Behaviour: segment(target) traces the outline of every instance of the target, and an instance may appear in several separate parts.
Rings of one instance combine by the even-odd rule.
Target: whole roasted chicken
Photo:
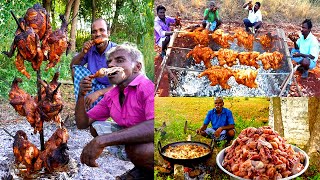
[[[234,76],[236,81],[238,84],[242,84],[250,88],[257,88],[258,86],[257,81],[256,83],[256,78],[258,73],[259,72],[254,70],[248,69],[244,69],[246,70],[234,70],[233,72],[233,76]]]
[[[225,32],[221,29],[218,29],[214,31],[212,35],[212,39],[219,45],[223,48],[229,48],[230,46],[229,41],[233,41],[234,39],[234,37],[228,33],[223,33]]]
[[[252,50],[253,48],[254,36],[251,34],[249,34],[242,29],[239,29],[235,30],[234,38],[237,38],[237,42],[238,46],[242,46],[249,50]]]
[[[62,22],[61,28],[51,33],[49,37],[48,36],[47,44],[44,44],[43,42],[43,48],[47,50],[48,50],[48,58],[49,62],[47,65],[45,70],[49,70],[48,69],[53,67],[58,63],[60,62],[60,58],[63,53],[66,52],[67,48],[68,48],[67,31],[67,23],[64,16],[60,14],[60,18]]]
[[[257,69],[259,68],[259,66],[257,62],[257,59],[260,54],[261,53],[254,51],[250,51],[252,52],[242,52],[238,53],[238,58],[241,65],[253,66],[254,67]]]
[[[192,32],[189,32],[183,35],[184,36],[190,37],[193,38],[194,42],[197,44],[203,45],[204,46],[208,46],[209,42],[209,31],[208,29],[204,29],[200,27],[196,29]]]
[[[238,52],[235,51],[230,49],[222,49],[222,48],[217,51],[215,51],[215,55],[219,61],[219,65],[222,66],[225,64],[230,67],[236,64],[237,64],[237,60]]]
[[[12,44],[9,52],[2,52],[5,54],[9,57],[12,57],[16,48],[18,49],[18,52],[16,58],[15,64],[17,69],[29,79],[30,78],[30,74],[26,71],[26,68],[24,64],[24,60],[26,60],[32,63],[32,66],[35,71],[39,70],[44,57],[43,53],[41,49],[39,36],[37,34],[33,29],[26,25],[26,23],[24,19],[20,18],[19,21],[15,18],[18,25],[19,26],[16,32],[15,36],[14,41]]]
[[[55,132],[48,140],[45,144],[45,150],[41,152],[39,156],[34,165],[34,170],[39,170],[43,167],[44,167],[51,172],[60,167],[67,164],[69,161],[69,156],[67,151],[68,147],[67,146],[67,142],[69,138],[69,135],[67,130],[64,126],[63,128],[58,128]]]
[[[34,164],[36,161],[40,153],[40,152],[36,146],[30,142],[28,140],[27,136],[25,132],[21,130],[19,130],[20,131],[17,131],[15,137],[14,135],[13,151],[15,158],[15,162],[16,164],[20,164],[20,163],[26,166],[27,172],[28,173],[32,172],[34,169]]]
[[[50,121],[52,120],[58,124],[60,125],[61,121],[61,118],[59,114],[61,111],[63,107],[62,99],[61,94],[59,90],[61,83],[58,82],[59,72],[56,72],[52,80],[49,84],[42,80],[39,80],[42,86],[43,86],[41,92],[41,101],[38,102],[38,106],[40,114],[42,119],[46,121]]]
[[[270,53],[266,52],[262,54],[259,55],[257,59],[262,61],[263,66],[264,70],[265,68],[266,70],[271,68],[276,69],[280,68],[282,62],[283,54],[279,53],[281,52],[276,51],[272,53]]]
[[[28,9],[24,17],[26,24],[28,27],[32,28],[39,37],[40,40],[43,41],[44,44],[46,44],[46,40],[51,32],[50,18],[48,13],[47,13],[46,9],[42,7],[39,3],[38,3],[33,6],[33,7]]]
[[[15,78],[12,83],[11,89],[9,93],[9,97],[10,103],[21,116],[26,116],[27,120],[34,129],[34,133],[38,133],[37,132],[42,130],[42,121],[40,120],[40,116],[37,110],[37,103],[35,99],[30,95],[20,88],[18,84],[22,82],[22,78]]]
[[[203,61],[206,68],[210,68],[212,66],[211,61],[215,56],[214,51],[212,51],[212,49],[199,44],[200,45],[195,46],[194,49],[189,52],[186,56],[188,59],[191,55],[194,58],[195,62],[195,63],[200,64],[202,60]]]
[[[276,38],[272,36],[270,32],[264,35],[259,37],[259,41],[262,46],[265,50],[269,50],[272,46],[272,44],[275,39]]]
[[[199,78],[206,75],[211,82],[210,86],[214,86],[219,84],[224,89],[230,89],[230,86],[226,83],[233,74],[232,70],[231,69],[218,66],[212,66],[212,67],[207,69],[198,75]]]

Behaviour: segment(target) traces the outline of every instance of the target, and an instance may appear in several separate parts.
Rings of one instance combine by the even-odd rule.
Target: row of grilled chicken
[[[60,58],[63,53],[67,50],[69,44],[67,38],[67,23],[64,16],[60,14],[60,18],[62,22],[61,28],[56,30],[52,32],[49,15],[45,9],[39,4],[35,4],[33,7],[28,9],[24,17],[17,19],[14,15],[12,11],[12,13],[17,23],[18,27],[15,33],[15,37],[9,52],[2,52],[9,57],[13,56],[16,49],[18,50],[16,57],[15,64],[17,69],[24,75],[28,78],[30,78],[30,74],[28,73],[24,64],[25,59],[26,60],[32,63],[32,67],[35,71],[39,70],[41,65],[44,60],[48,60],[49,62],[46,67],[46,70],[53,67],[60,62]]]
[[[67,150],[68,148],[67,143],[69,136],[67,129],[63,127],[64,128],[58,128],[52,136],[48,140],[45,144],[45,151],[40,151],[34,144],[29,141],[27,136],[25,132],[21,130],[17,131],[14,137],[13,150],[15,158],[15,163],[19,165],[20,164],[24,165],[27,170],[27,174],[40,170],[44,167],[50,172],[51,172],[65,165],[69,162],[69,156]]]
[[[211,36],[209,35],[210,31],[206,29],[204,29],[200,27],[192,31],[193,32],[188,32],[180,35],[180,36],[185,37],[191,37],[195,42],[197,44],[208,46],[210,41],[210,37],[212,40],[223,48],[230,48],[230,42],[233,42],[235,38],[237,41],[238,46],[244,47],[249,50],[253,50],[253,44],[255,40],[255,38],[253,34],[249,34],[245,31],[242,29],[238,29],[233,31],[234,34],[224,33],[223,29],[218,29],[213,32],[212,32]],[[272,44],[275,39],[270,33],[268,33],[257,38],[260,43],[265,50],[272,48]]]
[[[204,71],[198,75],[199,78],[203,76],[207,76],[207,77],[211,82],[211,86],[219,85],[224,89],[231,89],[230,85],[228,85],[228,81],[231,76],[234,76],[235,79],[238,84],[241,84],[246,86],[250,88],[257,88],[258,86],[258,82],[257,84],[256,79],[258,72],[256,71],[251,69],[241,70],[233,70],[229,68],[225,68],[220,66],[212,66]]]
[[[57,72],[50,83],[46,83],[44,80],[39,80],[42,86],[41,91],[41,100],[38,96],[33,97],[29,94],[19,87],[19,83],[23,82],[21,78],[15,78],[12,83],[11,89],[9,93],[9,97],[10,103],[14,108],[21,116],[25,116],[27,120],[34,129],[35,134],[36,133],[42,130],[43,125],[41,119],[47,121],[53,121],[60,125],[61,121],[61,118],[59,114],[63,107],[61,95],[59,89],[61,83],[58,83],[59,72]]]
[[[271,68],[276,69],[280,68],[283,56],[280,52],[276,51],[272,53],[266,52],[265,51],[262,55],[258,52],[254,51],[248,52],[243,52],[237,53],[239,52],[229,49],[220,49],[217,51],[213,51],[210,47],[206,47],[202,45],[197,45],[196,47],[187,54],[187,58],[191,57],[192,56],[197,64],[200,64],[202,60],[203,61],[206,68],[210,68],[212,66],[211,61],[214,57],[217,57],[220,66],[226,65],[230,67],[237,64],[237,60],[238,58],[241,65],[253,66],[258,69],[260,67],[257,63],[258,60],[261,60],[264,69],[266,69],[266,70]]]

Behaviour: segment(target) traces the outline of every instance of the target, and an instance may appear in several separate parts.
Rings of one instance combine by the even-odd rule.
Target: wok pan
[[[158,145],[158,149],[159,153],[163,158],[165,160],[173,164],[182,164],[180,165],[193,164],[203,162],[209,158],[210,157],[213,150],[212,143],[213,145],[213,141],[211,141],[210,145],[201,142],[193,141],[181,141],[168,144],[163,147],[162,146],[159,140]],[[165,155],[165,151],[170,147],[180,146],[183,145],[188,145],[186,144],[193,145],[197,145],[205,148],[210,150],[210,152],[200,157],[189,159],[180,159],[169,157]]]

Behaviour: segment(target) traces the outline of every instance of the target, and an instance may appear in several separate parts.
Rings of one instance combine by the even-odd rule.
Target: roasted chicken
[[[262,54],[259,55],[257,59],[262,61],[263,66],[264,70],[265,68],[266,70],[271,68],[276,69],[280,68],[282,62],[283,54],[279,53],[281,52],[276,51],[272,53],[270,53],[266,52]]]
[[[259,41],[263,48],[266,50],[270,49],[272,47],[272,43],[274,39],[271,34],[272,33],[268,33],[264,35],[259,37]]]
[[[20,88],[18,84],[22,82],[22,78],[15,78],[12,83],[11,89],[9,93],[9,97],[10,103],[21,116],[26,116],[27,120],[34,129],[34,133],[38,133],[37,132],[42,130],[43,124],[42,126],[42,121],[40,120],[40,116],[37,110],[37,104],[35,99],[30,95]]]
[[[27,26],[33,28],[33,29],[37,35],[38,34],[40,40],[45,44],[45,42],[51,32],[50,18],[48,13],[47,13],[46,9],[42,7],[39,3],[38,3],[33,6],[33,7],[28,9],[24,17]]]
[[[98,70],[95,74],[88,76],[93,79],[94,78],[99,78],[110,75],[116,74],[118,72],[124,73],[124,69],[121,67],[114,67],[110,68],[102,68]]]
[[[238,58],[241,65],[253,66],[254,67],[257,69],[259,68],[259,65],[257,63],[257,59],[260,54],[259,52],[253,51],[251,52],[242,52],[238,53]]]
[[[34,170],[34,166],[33,166],[39,156],[40,151],[38,149],[35,145],[28,141],[28,140],[27,136],[25,132],[21,130],[19,130],[20,131],[17,131],[15,137],[14,135],[13,151],[15,158],[15,163],[19,165],[20,163],[26,166],[27,172],[28,173],[32,172]]]
[[[48,54],[48,58],[49,62],[46,67],[46,71],[50,68],[54,67],[56,64],[60,62],[60,58],[63,53],[66,52],[67,48],[68,48],[67,31],[67,23],[64,16],[60,14],[60,18],[62,22],[61,28],[51,33],[47,41],[47,45],[46,49],[50,50],[49,51]]]
[[[208,46],[209,42],[209,31],[210,30],[206,29],[200,27],[196,29],[192,32],[188,32],[188,33],[181,35],[184,36],[185,36],[193,38],[194,42],[197,44],[203,45],[204,46]]]
[[[238,29],[236,30],[235,31],[234,38],[237,38],[237,42],[238,46],[242,46],[249,50],[252,50],[253,48],[254,36],[252,34],[248,34],[247,32],[242,29]]]
[[[34,165],[34,169],[37,170],[41,170],[42,167],[45,167],[48,171],[52,172],[53,171],[57,168],[67,164],[69,161],[69,156],[66,150],[68,149],[67,144],[68,138],[69,140],[69,135],[67,130],[64,126],[63,128],[58,128],[55,132],[48,140],[45,144],[45,150],[41,152],[39,156]]]
[[[234,76],[236,81],[238,84],[242,84],[250,88],[257,88],[258,86],[257,81],[256,83],[256,78],[258,73],[259,72],[254,70],[248,69],[244,70],[234,70],[233,72],[233,76]]]
[[[15,64],[17,69],[24,75],[29,79],[30,79],[30,75],[26,70],[26,68],[24,64],[24,60],[26,60],[32,63],[32,66],[35,71],[39,70],[44,57],[43,53],[41,49],[39,36],[36,33],[33,29],[27,26],[26,27],[26,23],[24,19],[20,18],[18,23],[18,19],[16,22],[17,22],[19,27],[16,32],[15,36],[14,41],[12,44],[9,52],[2,52],[5,54],[9,57],[12,57],[16,48],[18,49],[18,52],[16,58]]]
[[[219,45],[223,48],[229,48],[230,46],[229,41],[233,41],[234,39],[235,38],[228,33],[223,33],[225,32],[221,29],[217,29],[217,30],[213,32],[212,37],[213,40]]]
[[[237,59],[238,53],[236,51],[229,49],[220,49],[217,51],[215,51],[215,55],[219,61],[219,65],[222,66],[225,64],[230,67],[236,64],[237,64]]]
[[[224,89],[230,89],[230,86],[226,83],[233,74],[231,69],[218,66],[212,66],[212,67],[207,69],[198,75],[199,78],[206,75],[211,82],[210,86],[214,86],[219,84]]]
[[[215,56],[214,51],[211,50],[211,48],[203,46],[204,45],[198,45],[194,47],[194,49],[189,52],[186,56],[188,59],[191,55],[194,58],[195,62],[195,63],[200,64],[202,60],[203,61],[206,68],[210,68],[212,66],[211,61]]]
[[[41,101],[38,102],[38,106],[41,117],[41,119],[46,120],[44,121],[49,121],[53,120],[56,124],[60,125],[61,121],[61,118],[59,114],[62,110],[63,106],[61,95],[59,89],[61,83],[58,83],[58,81],[59,73],[57,72],[52,80],[49,84],[42,80],[39,80],[42,86],[41,95],[42,93]]]

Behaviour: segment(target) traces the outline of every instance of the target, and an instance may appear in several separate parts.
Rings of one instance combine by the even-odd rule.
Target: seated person
[[[219,15],[218,8],[212,0],[209,4],[209,8],[206,8],[204,12],[204,19],[202,23],[203,27],[212,31],[216,30],[221,24],[221,20]]]
[[[154,83],[147,78],[144,74],[143,54],[135,46],[125,43],[110,49],[107,54],[108,64],[109,68],[122,66],[123,70],[119,70],[112,74],[108,75],[110,82],[116,86],[106,93],[101,101],[86,113],[85,106],[85,97],[86,93],[91,91],[92,79],[87,76],[80,83],[80,90],[78,100],[76,104],[75,112],[76,122],[78,129],[85,129],[90,127],[91,133],[95,138],[88,143],[84,148],[81,155],[81,162],[93,167],[99,166],[95,161],[100,155],[105,147],[114,155],[123,160],[130,160],[136,167],[116,179],[153,179],[154,135]],[[110,117],[114,119],[115,125],[105,120]],[[116,146],[122,145],[123,149],[115,150]]]
[[[166,50],[168,46],[170,40],[170,36],[174,33],[171,32],[170,25],[172,25],[176,23],[176,19],[165,15],[166,9],[164,6],[160,5],[156,7],[157,15],[154,20],[154,30],[155,42],[158,46],[162,48],[162,52],[161,55],[163,58],[166,53]]]
[[[223,140],[227,139],[226,145],[230,145],[231,142],[235,135],[235,131],[234,120],[232,113],[229,109],[223,107],[224,103],[222,97],[216,97],[214,101],[216,107],[208,112],[203,124],[202,127],[196,130],[197,134],[201,134],[203,136],[212,138],[217,141]],[[207,128],[210,122],[211,122],[212,128]]]
[[[93,39],[89,41],[85,42],[82,51],[75,56],[72,60],[70,67],[72,70],[72,77],[74,81],[75,98],[77,102],[79,90],[79,83],[84,77],[89,75],[94,74],[101,68],[107,68],[107,62],[105,56],[106,52],[117,44],[108,40],[109,35],[108,34],[107,24],[105,20],[101,19],[98,19],[93,22],[92,27],[92,38]],[[105,92],[106,92],[112,88],[112,86],[107,77],[98,78],[94,79],[92,83],[93,87],[86,97],[86,108],[89,109],[98,103],[102,98]],[[95,44],[92,40],[97,39],[101,39],[105,40],[99,44]],[[87,67],[83,66],[87,63]]]
[[[292,60],[293,60],[301,65],[298,69],[302,74],[301,78],[307,78],[308,76],[308,70],[316,67],[317,59],[318,61],[319,51],[319,43],[316,37],[311,33],[312,23],[310,19],[303,20],[301,32],[299,39],[290,38],[294,43],[294,49],[292,49],[291,54]]]
[[[249,28],[249,27],[253,27],[255,32],[261,27],[262,23],[262,15],[260,10],[260,6],[261,6],[260,2],[256,2],[253,9],[252,8],[252,1],[250,0],[249,2],[244,4],[243,7],[244,8],[249,11],[249,14],[247,19],[246,17],[243,21],[247,32],[251,32]]]

